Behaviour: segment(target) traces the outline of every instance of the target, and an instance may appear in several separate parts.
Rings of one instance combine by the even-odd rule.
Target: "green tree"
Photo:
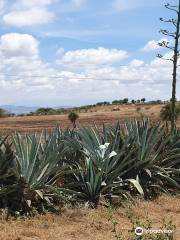
[[[68,116],[68,118],[71,122],[73,124],[73,128],[76,128],[76,122],[79,117],[79,115],[75,112],[70,112]]]
[[[127,104],[129,100],[128,98],[124,98],[122,101],[123,104]]]
[[[9,114],[6,112],[7,111],[1,108],[0,109],[0,117],[5,117]]]
[[[169,49],[172,51],[173,51],[173,53],[172,57],[168,58],[162,58],[164,57],[160,54],[156,55],[160,58],[171,61],[173,64],[173,69],[172,92],[172,104],[170,105],[171,107],[171,130],[174,130],[176,126],[176,90],[177,76],[178,60],[180,56],[179,42],[180,34],[180,0],[178,0],[177,5],[166,4],[165,7],[169,10],[173,11],[176,15],[176,17],[168,19],[160,18],[161,21],[167,23],[171,23],[175,30],[171,30],[161,29],[160,31],[163,35],[174,38],[173,39],[173,44],[169,44],[171,43],[168,41],[163,40],[163,41],[159,43],[159,46]]]
[[[145,103],[146,99],[144,98],[142,98],[141,101],[143,103]]]
[[[36,110],[35,115],[51,115],[56,114],[56,110],[52,108],[40,108]]]
[[[113,105],[118,105],[119,104],[119,100],[115,100],[113,101],[112,102]]]

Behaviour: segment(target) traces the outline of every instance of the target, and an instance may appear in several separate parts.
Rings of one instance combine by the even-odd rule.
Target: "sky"
[[[169,50],[158,47],[158,42],[165,40],[172,41],[159,33],[159,29],[171,29],[170,24],[164,23],[159,20],[160,17],[171,18],[175,16],[173,12],[169,12],[164,6],[166,0],[39,0],[0,0],[0,84],[1,88],[0,105],[46,106],[76,106],[95,103],[101,101],[110,101],[127,97],[131,99],[140,99],[144,97],[148,100],[160,99],[165,100],[171,98],[172,63],[156,58],[157,53],[161,53],[166,57],[172,56]],[[177,97],[180,98],[180,87],[178,74]],[[174,5],[178,0],[169,0]]]

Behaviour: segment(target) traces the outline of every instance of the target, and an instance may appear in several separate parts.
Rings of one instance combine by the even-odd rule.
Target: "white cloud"
[[[157,0],[146,1],[144,0],[114,0],[113,3],[113,7],[118,11],[124,11],[138,8],[146,6],[147,7],[155,6],[159,4]]]
[[[38,50],[39,42],[32,36],[27,34],[9,33],[1,36],[0,41],[0,67],[1,65],[0,72],[1,76],[0,81],[3,85],[5,89],[12,89],[16,92],[16,89],[24,89],[25,91],[40,86],[42,87],[49,86],[49,78],[45,76],[54,74],[54,70],[50,68],[48,64],[42,61],[39,55],[39,48]],[[51,87],[54,86],[50,83]],[[35,77],[29,77],[33,75]]]
[[[0,43],[0,82],[2,90],[0,97],[1,104],[5,101],[12,104],[21,104],[22,100],[24,104],[28,103],[31,105],[50,104],[64,105],[72,104],[89,102],[127,97],[132,98],[138,98],[142,97],[151,98],[159,98],[170,97],[172,75],[171,77],[172,66],[170,62],[156,58],[147,63],[139,59],[130,60],[127,64],[128,53],[122,50],[101,48],[93,49],[81,49],[74,51],[67,51],[60,49],[60,55],[56,54],[57,62],[61,65],[57,65],[53,62],[47,63],[42,60],[39,53],[38,40],[32,36],[27,34],[22,34],[12,33],[1,36]],[[166,57],[172,56],[169,52]],[[126,64],[122,61],[126,58]]]
[[[30,1],[24,0],[17,0],[15,4],[16,9],[17,8],[22,7],[30,8],[31,7],[44,6],[52,4],[54,1],[55,0],[28,0]]]
[[[3,20],[7,25],[19,27],[29,26],[37,24],[44,24],[50,22],[54,19],[54,14],[49,12],[45,9],[35,8],[36,9],[32,9],[23,11],[14,11],[10,13],[3,16]]]
[[[141,0],[132,0],[134,1],[130,0],[114,0],[113,5],[116,10],[121,11],[122,11],[135,8],[140,6],[142,2]]]
[[[113,63],[121,61],[127,58],[128,57],[128,53],[125,51],[120,50],[116,49],[108,49],[100,47],[96,49],[84,49],[73,51],[69,51],[65,53],[62,57],[62,58],[57,61],[58,64],[62,64],[66,65],[67,64],[70,66],[83,66],[88,67],[88,65],[92,65],[113,64]]]
[[[64,54],[65,52],[64,48],[59,48],[56,53],[56,54],[60,56]]]
[[[27,57],[28,56],[37,56],[38,54],[38,41],[32,36],[27,34],[9,33],[2,36],[1,35],[0,42],[0,50],[4,56],[11,57],[23,56]]]
[[[4,23],[10,26],[22,27],[40,24],[45,24],[50,22],[54,20],[56,18],[55,17],[54,13],[49,11],[47,7],[49,5],[54,1],[50,0],[42,0],[34,1],[36,0],[29,1],[21,0],[17,0],[13,6],[12,10],[4,15],[3,18]]]
[[[169,40],[165,39],[159,39],[161,40],[156,41],[158,40],[154,40],[148,41],[146,45],[141,49],[142,51],[147,52],[155,51],[159,49],[161,49],[161,47],[157,44],[163,41],[167,41],[166,42]]]
[[[135,59],[130,62],[130,66],[135,67],[140,67],[144,65],[145,64],[144,61],[136,59]]]
[[[86,0],[71,0],[73,5],[75,5],[75,7],[79,7],[83,6],[86,2]]]
[[[5,2],[4,0],[0,0],[0,16],[2,14],[4,10]]]

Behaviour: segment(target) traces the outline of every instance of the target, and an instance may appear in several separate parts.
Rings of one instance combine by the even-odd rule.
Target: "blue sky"
[[[160,60],[155,57],[158,52],[169,55],[168,51],[158,49],[157,42],[165,38],[157,31],[168,26],[159,21],[159,17],[170,17],[175,16],[162,6],[167,2],[163,0],[98,0],[18,0],[14,1],[8,0],[0,0],[1,27],[0,32],[0,53],[1,57],[0,68],[0,83],[3,90],[0,99],[0,104],[55,106],[90,104],[98,101],[120,99],[126,97],[130,98],[165,99],[170,98],[171,90],[171,64]],[[178,82],[177,94],[179,99],[180,86]],[[169,0],[171,4],[176,4],[177,0]]]

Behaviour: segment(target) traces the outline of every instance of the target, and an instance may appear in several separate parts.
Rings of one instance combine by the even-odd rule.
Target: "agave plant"
[[[13,137],[13,144],[6,138],[0,140],[0,207],[5,207],[15,210],[29,211],[35,206],[39,211],[47,207],[54,207],[63,198],[63,194],[67,193],[80,199],[92,202],[95,207],[97,205],[102,196],[108,198],[115,196],[140,193],[146,197],[152,197],[154,193],[158,193],[161,191],[180,191],[180,131],[176,129],[172,132],[168,132],[162,127],[160,123],[153,124],[148,120],[139,121],[125,122],[122,126],[118,121],[114,126],[90,127],[73,130],[68,129],[64,131],[58,127],[51,133],[44,132],[41,136],[33,135],[22,136],[18,134]]]
[[[8,175],[8,173],[13,166],[12,162],[13,158],[12,143],[10,143],[7,141],[8,137],[4,137],[6,138],[0,139],[0,178],[2,179]]]
[[[142,122],[135,121],[126,123],[126,127],[127,133],[131,140],[131,144],[135,146],[136,150],[136,161],[134,161],[134,166],[133,170],[131,174],[136,175],[142,187],[148,196],[149,188],[165,190],[165,182],[167,181],[172,184],[178,189],[180,189],[179,184],[175,178],[173,180],[173,174],[170,174],[172,170],[172,166],[175,163],[179,164],[180,149],[176,147],[179,143],[179,133],[176,133],[176,136],[173,136],[172,133],[167,135],[164,130],[160,125],[160,123],[158,123],[153,126],[152,127],[149,120],[145,120]],[[171,164],[171,169],[168,169],[166,164],[171,162],[173,160]],[[179,169],[175,172],[179,175]],[[149,194],[152,195],[152,193]]]
[[[83,148],[87,149],[90,152],[94,152],[94,149],[96,149],[101,145],[105,144],[106,143],[110,143],[111,151],[119,150],[123,146],[125,139],[125,133],[121,127],[119,121],[117,122],[116,122],[114,127],[110,126],[105,126],[103,123],[103,129],[101,129],[95,126],[94,128],[81,128],[78,133],[80,143],[82,144]]]
[[[14,183],[15,177],[14,179],[13,164],[13,160],[14,156],[12,148],[12,143],[9,143],[8,138],[9,137],[5,137],[0,140],[0,197],[1,195],[0,202],[0,207],[6,207],[7,205],[7,196],[13,191]]]
[[[93,174],[98,173],[95,169],[100,169],[100,174],[98,176],[102,174],[101,169],[105,168],[106,176],[106,182],[112,183],[114,181],[118,178],[125,182],[130,179],[133,179],[131,181],[141,193],[144,192],[146,198],[152,195],[152,190],[158,189],[159,190],[165,190],[165,182],[169,182],[174,187],[178,188],[179,170],[173,171],[174,175],[172,173],[172,168],[174,163],[179,164],[179,150],[177,147],[179,143],[179,132],[176,132],[173,137],[172,134],[167,135],[159,123],[152,125],[149,120],[142,121],[125,122],[125,130],[121,127],[119,123],[116,123],[115,128],[103,126],[103,130],[96,128],[84,128],[79,130],[79,140],[76,139],[76,144],[73,144],[74,148],[79,147],[85,156],[85,166],[82,165],[78,166],[78,171],[84,174],[85,180],[87,177],[85,169],[91,166]],[[109,160],[108,161],[108,156],[114,151],[118,154]],[[107,150],[105,147],[105,143],[106,140],[110,140]],[[167,168],[171,161],[173,158],[173,162],[170,169]],[[99,147],[105,148],[100,150]]]
[[[136,179],[128,179],[124,180],[120,177],[122,168],[123,170],[125,164],[122,166],[118,166],[117,163],[119,159],[116,152],[114,151],[109,152],[110,143],[105,143],[104,145],[100,145],[97,149],[94,149],[94,152],[86,150],[85,153],[86,154],[85,161],[85,165],[82,166],[78,164],[73,168],[72,167],[73,181],[64,185],[65,189],[59,189],[59,190],[67,192],[74,194],[80,198],[92,202],[96,207],[98,203],[101,196],[110,198],[116,195],[125,195],[128,191],[129,185],[133,185],[142,195],[143,191],[140,185]]]
[[[59,155],[58,144],[56,144],[56,139],[52,136],[46,141],[43,143],[42,135],[39,137],[35,135],[22,137],[22,136],[18,134],[13,138],[15,150],[15,156],[14,165],[15,175],[17,180],[16,184],[16,191],[15,195],[19,197],[15,203],[21,205],[17,207],[19,208],[29,209],[32,204],[37,204],[41,203],[50,204],[54,201],[53,194],[49,189],[48,185],[54,185],[62,173],[62,166],[59,165]]]

